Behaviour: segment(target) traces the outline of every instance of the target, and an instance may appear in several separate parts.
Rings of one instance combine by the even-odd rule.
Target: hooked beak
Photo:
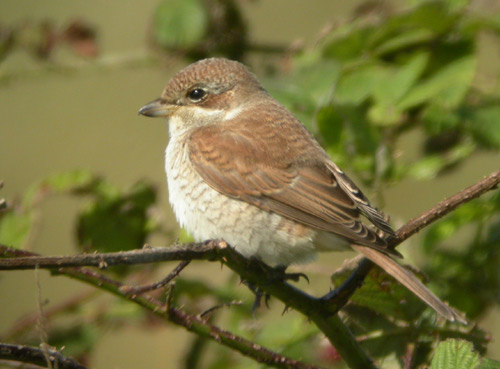
[[[172,105],[168,104],[160,98],[149,103],[144,106],[139,110],[138,114],[143,115],[149,117],[166,117],[170,116],[173,110]]]

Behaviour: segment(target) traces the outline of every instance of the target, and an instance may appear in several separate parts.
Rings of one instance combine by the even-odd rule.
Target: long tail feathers
[[[439,314],[450,321],[458,321],[464,324],[468,322],[453,309],[442,301],[435,295],[409,270],[400,265],[390,257],[378,251],[368,247],[356,245],[351,245],[351,247],[379,266],[412,292],[424,302],[432,308]]]

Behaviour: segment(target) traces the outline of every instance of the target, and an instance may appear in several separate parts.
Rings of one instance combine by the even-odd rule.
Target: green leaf
[[[407,321],[413,321],[421,314],[425,307],[412,293],[379,268],[373,268],[360,289],[351,297],[350,302],[360,307],[366,308],[380,314],[385,315],[394,319],[399,319]],[[335,286],[340,286],[348,277],[353,270],[346,268],[334,273],[331,277],[332,281]]]
[[[30,214],[16,211],[15,209],[2,214],[0,218],[0,243],[9,246],[9,247],[20,248],[24,245],[28,238],[32,224],[32,218]]]
[[[478,354],[474,352],[472,343],[467,341],[450,339],[440,343],[436,349],[429,369],[478,369],[480,364],[480,359]]]
[[[452,108],[458,106],[465,96],[471,85],[475,72],[477,61],[475,55],[470,55],[454,61],[438,70],[430,77],[410,90],[408,94],[398,103],[398,109],[405,110],[417,106],[425,102],[430,101],[448,108]]]
[[[382,75],[382,80],[374,86],[373,93],[375,101],[389,105],[395,105],[414,85],[423,72],[429,60],[429,53],[418,53],[413,56],[403,65],[401,67],[393,68],[386,73]]]
[[[373,105],[368,111],[368,116],[371,122],[375,125],[383,127],[391,126],[397,124],[402,121],[403,117],[403,112],[397,109],[394,105],[383,103],[379,103]]]
[[[78,220],[77,233],[79,242],[84,248],[106,252],[129,250],[142,247],[149,232],[149,225],[147,213],[148,208],[154,203],[156,196],[156,190],[151,186],[144,183],[139,183],[127,194],[111,198],[98,197],[94,203],[87,210],[80,214]]]
[[[373,33],[375,27],[363,27],[361,23],[353,23],[344,25],[331,33],[328,40],[323,47],[323,56],[327,58],[343,61],[347,61],[361,57],[367,52],[369,36]]]
[[[36,183],[29,188],[23,198],[23,206],[29,207],[35,205],[36,202],[48,195],[53,194],[58,194],[71,191],[82,193],[87,192],[91,192],[100,187],[102,181],[88,170],[73,170],[54,174],[47,177]]]
[[[316,121],[320,137],[321,137],[323,145],[329,153],[336,157],[333,158],[337,163],[340,159],[340,163],[344,161],[344,155],[343,147],[346,137],[346,131],[343,125],[343,119],[340,113],[340,110],[330,105],[321,108],[316,115]]]
[[[408,12],[393,18],[390,23],[397,25],[403,30],[406,29],[417,29],[419,28],[426,29],[432,32],[435,38],[439,35],[445,33],[455,25],[457,21],[458,16],[451,11],[443,1],[432,1],[424,0],[420,6],[414,8]]]
[[[443,156],[437,155],[433,155],[425,157],[414,164],[410,167],[409,174],[416,179],[421,180],[425,180],[435,178],[440,171],[446,166],[446,160]]]
[[[316,112],[319,106],[323,105],[329,100],[332,93],[333,87],[338,78],[341,69],[339,63],[328,60],[316,61],[306,60],[302,60],[297,67],[291,74],[281,78],[267,81],[266,86],[270,91],[271,95],[287,107],[313,132],[312,123]]]
[[[480,369],[500,369],[500,361],[493,360],[491,359],[483,359],[481,364]]]
[[[431,102],[430,104],[426,106],[422,112],[421,118],[424,124],[424,127],[429,135],[435,136],[443,133],[448,132],[457,128],[461,122],[460,116],[454,110],[450,110],[438,105]]]
[[[369,97],[375,88],[380,82],[382,73],[384,73],[384,69],[378,65],[371,64],[369,65],[362,66],[350,72],[344,73],[339,80],[334,92],[333,99],[336,104],[348,104],[359,105]]]
[[[287,78],[285,82],[288,86],[292,85],[302,96],[304,98],[305,97],[316,105],[320,104],[324,104],[326,100],[332,92],[334,84],[337,81],[341,71],[341,67],[339,63],[331,60],[321,60],[313,63],[306,61],[296,67],[293,72]]]
[[[403,48],[429,41],[433,38],[434,34],[430,30],[426,29],[422,29],[412,29],[408,31],[404,31],[401,33],[390,39],[378,46],[375,52],[379,55],[397,51]]]
[[[500,106],[496,105],[492,105],[471,111],[465,114],[465,118],[467,121],[467,125],[475,139],[486,147],[491,148],[500,148]]]
[[[408,174],[414,178],[420,180],[425,180],[434,178],[445,169],[450,167],[459,163],[472,154],[476,150],[476,145],[472,142],[467,141],[460,144],[455,145],[447,152],[440,154],[428,155],[418,161],[411,166],[408,171]]]
[[[166,48],[189,48],[194,46],[201,41],[207,32],[208,24],[208,16],[201,0],[163,0],[157,8],[154,16],[153,31],[154,38],[158,44]]]

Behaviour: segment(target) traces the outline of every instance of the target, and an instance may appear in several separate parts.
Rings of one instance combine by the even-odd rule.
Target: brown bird
[[[220,58],[211,58],[194,63],[182,70],[170,80],[160,98],[142,107],[138,113],[146,116],[167,118],[170,138],[166,151],[166,168],[170,202],[180,225],[186,228],[197,241],[222,238],[246,257],[256,257],[271,266],[283,266],[310,261],[317,252],[344,249],[349,246],[367,257],[395,278],[446,319],[464,321],[454,310],[444,303],[422,284],[416,276],[392,259],[400,254],[387,247],[387,240],[396,234],[378,210],[373,207],[354,183],[329,157],[312,135],[291,112],[270,96],[251,72],[241,63]],[[380,236],[361,221],[362,215],[384,236]]]

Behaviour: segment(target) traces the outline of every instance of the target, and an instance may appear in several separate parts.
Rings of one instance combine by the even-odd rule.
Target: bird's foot
[[[277,274],[278,277],[284,281],[286,281],[291,280],[295,282],[299,282],[300,278],[304,278],[308,283],[310,282],[308,276],[305,274],[300,272],[296,273],[287,273],[285,272],[287,267],[279,266],[274,268],[274,270]]]
[[[252,307],[252,314],[254,314],[257,309],[261,306],[262,299],[264,298],[264,303],[267,308],[269,308],[269,305],[270,295],[261,290],[261,289],[252,283],[243,280],[242,283],[246,285],[254,294],[255,298]]]

